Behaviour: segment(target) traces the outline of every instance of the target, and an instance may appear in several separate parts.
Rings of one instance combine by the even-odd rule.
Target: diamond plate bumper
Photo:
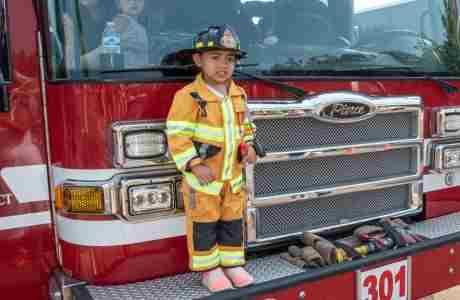
[[[131,299],[148,300],[173,299],[177,300],[184,299],[238,299],[247,298],[265,299],[267,294],[273,291],[287,289],[300,284],[307,284],[327,277],[331,277],[345,273],[349,273],[366,266],[401,257],[410,256],[416,257],[445,246],[460,245],[460,213],[456,213],[413,224],[412,229],[416,232],[432,238],[409,247],[384,252],[354,261],[319,269],[305,270],[293,266],[282,260],[276,255],[253,259],[248,262],[247,269],[256,278],[256,284],[247,288],[228,291],[213,295],[200,285],[199,275],[195,273],[189,273],[142,282],[115,286],[85,286],[76,288],[76,299],[111,300],[126,300]],[[323,291],[334,293],[334,288],[330,288]],[[266,295],[262,298],[257,298],[262,294]],[[430,265],[426,261],[428,269]]]

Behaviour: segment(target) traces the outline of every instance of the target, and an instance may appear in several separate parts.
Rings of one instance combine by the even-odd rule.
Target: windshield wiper
[[[285,91],[295,95],[296,99],[301,99],[305,98],[308,94],[307,92],[300,88],[289,85],[279,81],[274,80],[261,76],[239,70],[240,67],[257,66],[257,64],[253,64],[243,65],[244,64],[236,66],[234,73],[265,82],[278,87]],[[136,72],[157,71],[180,70],[186,70],[184,71],[192,70],[197,67],[194,65],[153,65],[145,67],[137,68],[122,69],[101,71],[101,73],[123,73]]]
[[[316,75],[323,75],[328,74],[332,75],[343,74],[363,75],[375,74],[402,75],[421,76],[423,79],[435,81],[442,90],[448,94],[458,93],[459,89],[457,87],[442,79],[435,77],[417,69],[415,66],[406,66],[402,65],[398,66],[372,65],[368,64],[364,65],[349,67],[342,67],[336,66],[328,68],[324,68],[324,66],[318,66],[319,68],[315,69],[310,66],[307,68],[303,67],[285,68],[279,67],[268,72],[281,75],[283,74],[311,76]]]
[[[261,76],[235,69],[235,73],[238,74],[243,75],[247,77],[265,82],[272,85],[280,88],[281,89],[294,95],[296,99],[304,99],[308,94],[306,91],[300,88],[275,80],[262,76]]]
[[[410,66],[378,66],[376,67],[372,67],[365,69],[369,71],[385,72],[406,71],[410,72],[415,75],[419,75],[423,77],[423,79],[435,81],[442,90],[448,94],[458,93],[459,89],[457,87],[442,79],[433,76],[421,71],[419,71],[415,68]],[[406,74],[408,73],[403,73]]]
[[[100,72],[102,73],[124,73],[139,72],[154,71],[175,70],[188,70],[192,69],[195,65],[149,65],[151,66],[147,66],[139,68],[130,68],[122,69],[104,70]]]

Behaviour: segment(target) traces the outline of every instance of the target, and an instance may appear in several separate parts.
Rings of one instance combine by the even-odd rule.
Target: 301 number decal
[[[358,300],[408,300],[408,294],[409,279],[408,274],[408,260],[405,260],[390,264],[377,268],[358,273],[358,281],[359,285],[358,290]]]

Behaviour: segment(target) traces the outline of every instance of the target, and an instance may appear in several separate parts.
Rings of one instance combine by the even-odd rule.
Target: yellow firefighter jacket
[[[232,81],[230,86],[228,95],[222,100],[209,90],[200,73],[193,82],[176,93],[167,120],[167,133],[169,150],[178,168],[183,174],[188,184],[197,191],[212,195],[219,195],[224,183],[228,182],[233,193],[238,192],[243,184],[242,166],[237,159],[238,145],[242,142],[252,142],[255,127],[248,117],[249,113],[247,109],[246,96],[244,90]],[[204,163],[211,168],[217,179],[209,184],[201,185],[197,178],[186,168],[200,163]],[[192,141],[213,145],[221,149],[217,154],[203,162],[199,156],[199,154]],[[205,117],[201,112],[202,108],[190,93],[195,92],[206,102],[204,108],[207,112]]]

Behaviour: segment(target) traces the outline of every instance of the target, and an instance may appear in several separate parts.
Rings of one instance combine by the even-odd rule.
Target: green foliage
[[[446,66],[450,72],[459,73],[460,71],[460,38],[458,13],[454,1],[448,0],[443,0],[445,10],[442,14],[442,22],[445,30],[446,36],[446,40],[437,48],[441,60]]]

